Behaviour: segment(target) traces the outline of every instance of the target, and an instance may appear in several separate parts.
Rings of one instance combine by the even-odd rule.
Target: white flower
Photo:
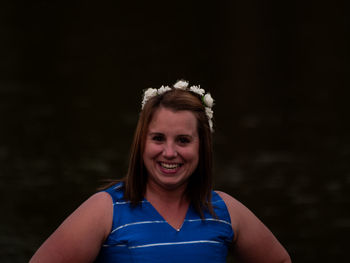
[[[211,108],[207,107],[205,107],[206,114],[209,120],[213,118],[213,110]]]
[[[181,89],[185,90],[188,86],[188,82],[183,80],[180,80],[176,82],[173,87],[177,89]]]
[[[157,96],[157,89],[153,88],[149,88],[145,91],[144,95],[145,96],[143,97],[148,99],[155,96],[156,94]]]
[[[201,89],[199,85],[197,86],[192,86],[188,88],[189,83],[187,81],[183,80],[178,80],[173,86],[173,88],[188,91],[196,94],[200,96],[203,104],[205,107],[205,113],[208,119],[208,123],[211,132],[214,132],[213,127],[213,123],[212,119],[213,117],[213,112],[212,108],[214,104],[214,100],[209,93],[206,94],[204,89]],[[172,90],[172,88],[168,86],[162,86],[158,89],[152,88],[148,88],[148,89],[144,91],[142,103],[142,110],[148,101],[148,100],[155,96],[164,94],[166,92]]]
[[[143,108],[145,104],[146,104],[149,99],[157,95],[157,89],[152,88],[148,88],[144,93],[144,95],[142,103],[142,108]]]
[[[204,96],[203,101],[206,106],[211,108],[213,105],[214,101],[210,94],[208,93]]]
[[[158,90],[158,94],[161,95],[166,92],[172,89],[168,86],[161,86]]]
[[[211,132],[213,132],[213,124],[212,120],[213,116],[213,110],[211,108],[207,107],[205,107],[205,111],[208,118],[208,121]]]
[[[191,92],[198,94],[198,95],[203,96],[205,92],[205,90],[200,88],[200,86],[191,86],[190,89]]]
[[[209,121],[209,125],[211,132],[215,131],[213,129],[213,123],[211,119],[209,119],[208,123]]]

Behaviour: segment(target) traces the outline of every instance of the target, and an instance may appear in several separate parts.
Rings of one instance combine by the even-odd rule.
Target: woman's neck
[[[149,202],[156,201],[157,203],[162,202],[163,202],[169,205],[182,206],[180,205],[187,204],[188,200],[185,194],[186,186],[187,185],[183,185],[175,189],[166,189],[154,183],[150,182],[148,182],[146,188],[146,192],[145,197]]]

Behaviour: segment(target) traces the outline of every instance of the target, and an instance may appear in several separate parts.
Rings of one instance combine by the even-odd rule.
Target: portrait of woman
[[[237,262],[291,262],[288,253],[268,228],[245,206],[229,194],[213,189],[213,159],[212,138],[214,134],[213,119],[214,100],[211,95],[199,86],[190,86],[187,81],[181,80],[170,86],[163,86],[159,88],[150,88],[144,91],[142,107],[131,148],[127,175],[121,180],[115,181],[103,190],[93,195],[71,214],[41,246],[32,257],[30,262],[151,262],[226,262],[227,254],[232,253]]]

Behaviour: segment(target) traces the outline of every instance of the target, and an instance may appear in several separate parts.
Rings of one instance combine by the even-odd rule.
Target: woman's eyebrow
[[[147,136],[149,137],[158,136],[164,136],[164,134],[159,132],[151,132],[150,133],[149,132]]]
[[[157,132],[150,132],[149,135],[163,135],[163,133]]]
[[[148,136],[153,136],[157,135],[164,136],[164,134],[160,132],[150,132],[149,131]],[[190,134],[179,134],[175,136],[178,137],[184,137],[193,138],[194,136]]]
[[[192,138],[193,136],[189,134],[180,134],[176,136],[179,137],[187,137]]]

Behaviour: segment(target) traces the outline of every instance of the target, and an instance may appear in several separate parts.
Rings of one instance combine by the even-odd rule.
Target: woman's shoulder
[[[244,207],[245,206],[236,199],[230,195],[224,192],[220,191],[214,191],[225,203],[228,209],[243,209]]]
[[[236,222],[242,221],[242,219],[244,220],[245,218],[250,217],[254,215],[247,207],[238,200],[232,196],[224,192],[220,191],[215,191],[222,199],[225,203],[230,214],[232,220],[232,218],[234,218]]]
[[[288,254],[281,244],[278,241],[267,227],[245,206],[235,198],[228,194],[220,191],[215,191],[224,201],[230,214],[232,226],[235,231],[234,241],[235,243],[235,254],[246,262],[291,262]]]
[[[100,191],[102,192],[98,192],[90,196],[86,201],[81,204],[81,207],[85,207],[84,206],[90,209],[94,209],[103,210],[106,208],[110,208],[113,203],[112,197],[111,196],[108,192],[104,191]]]
[[[230,195],[224,192],[220,191],[214,191],[224,202],[226,206],[230,216],[232,226],[235,231],[237,231],[238,227],[238,224],[240,220],[240,217],[242,210],[246,209],[245,206],[236,199]]]
[[[91,196],[76,209],[68,219],[72,219],[72,225],[76,224],[81,224],[85,222],[94,222],[99,224],[103,230],[105,238],[109,233],[110,231],[113,213],[113,201],[111,196],[106,192],[97,192]]]
[[[65,220],[56,230],[42,245],[34,255],[30,262],[90,262],[96,257],[103,242],[107,237],[110,232],[112,221],[112,208],[113,206],[112,199],[108,193],[104,192],[99,192],[94,194],[84,202],[69,216]]]
[[[124,200],[124,183],[122,182],[119,182],[112,184],[107,187],[99,192],[100,193],[104,193],[109,195],[112,199],[113,203]]]

